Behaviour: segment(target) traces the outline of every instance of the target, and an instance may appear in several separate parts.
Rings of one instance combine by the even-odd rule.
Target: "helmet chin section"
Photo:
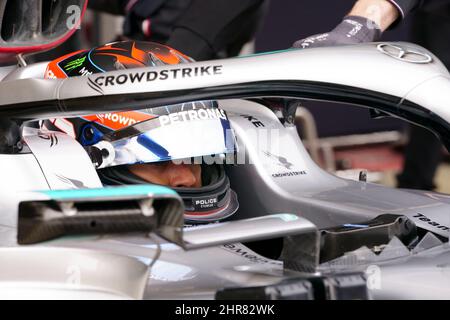
[[[227,193],[221,206],[217,206],[209,211],[185,211],[185,223],[190,224],[199,224],[217,222],[228,218],[234,214],[238,210],[239,206],[236,193],[232,189],[228,189]]]

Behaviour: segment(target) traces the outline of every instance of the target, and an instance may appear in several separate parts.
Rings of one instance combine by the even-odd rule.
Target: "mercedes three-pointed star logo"
[[[406,62],[420,64],[426,64],[432,62],[433,60],[432,56],[426,53],[397,45],[390,44],[386,43],[382,43],[377,46],[377,49],[381,52],[395,59]]]

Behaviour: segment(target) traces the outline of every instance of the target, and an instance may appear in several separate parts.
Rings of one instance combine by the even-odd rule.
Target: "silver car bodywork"
[[[0,114],[11,118],[38,119],[134,109],[205,99],[221,99],[220,104],[227,112],[238,141],[237,160],[242,159],[245,164],[228,166],[227,171],[240,203],[236,221],[184,231],[185,247],[141,235],[65,238],[23,248],[17,245],[17,208],[20,201],[45,199],[45,195],[34,190],[102,187],[85,150],[73,139],[60,133],[54,133],[59,143],[52,143],[54,138],[42,139],[37,131],[25,130],[23,139],[30,152],[16,155],[2,154],[2,177],[12,183],[0,185],[3,212],[0,218],[0,242],[11,269],[5,269],[3,282],[22,289],[16,293],[34,297],[35,288],[41,285],[50,288],[47,297],[138,298],[154,299],[213,298],[216,291],[225,287],[241,287],[273,284],[287,278],[302,275],[305,267],[317,266],[318,229],[369,220],[386,213],[405,215],[424,230],[448,239],[450,220],[450,196],[427,192],[413,192],[392,189],[364,182],[341,179],[321,170],[309,157],[294,126],[288,121],[282,124],[275,113],[255,101],[235,99],[266,96],[327,100],[369,107],[423,125],[436,132],[449,147],[450,137],[450,113],[446,105],[450,84],[448,72],[435,56],[420,47],[402,43],[383,43],[305,50],[294,50],[257,56],[190,64],[186,66],[155,67],[103,73],[89,76],[56,80],[42,80],[45,63],[9,71],[0,84]],[[447,273],[442,271],[449,261],[447,245],[436,242],[432,248],[408,254],[401,250],[383,261],[369,261],[343,269],[365,270],[376,263],[381,285],[369,287],[374,298],[450,298]],[[267,259],[236,242],[284,236],[285,244],[280,260]],[[81,272],[74,286],[67,261],[78,255],[78,261],[91,260],[101,267],[92,271],[74,268]],[[104,272],[110,261],[117,261],[116,276]],[[399,289],[399,284],[408,281],[413,274],[415,283],[407,290]],[[34,271],[30,265],[37,255],[44,260]],[[433,295],[423,293],[423,288],[433,284],[437,289]],[[323,266],[318,272],[334,272],[333,267]],[[111,278],[120,279],[115,287],[110,284]]]

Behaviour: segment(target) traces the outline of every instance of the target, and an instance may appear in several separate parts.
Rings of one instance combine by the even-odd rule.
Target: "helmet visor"
[[[103,140],[97,144],[103,147],[106,142],[110,144],[110,152],[115,154],[102,164],[101,168],[112,166],[140,163],[152,163],[172,160],[172,161],[188,159],[198,157],[203,157],[209,165],[224,160],[217,157],[217,155],[235,153],[235,137],[225,112],[219,108],[207,109],[200,108],[194,110],[182,111],[160,116],[138,124],[119,133],[115,136],[118,140],[109,141]]]

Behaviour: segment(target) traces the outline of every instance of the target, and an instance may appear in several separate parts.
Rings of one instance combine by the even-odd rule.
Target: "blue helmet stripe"
[[[147,134],[142,134],[138,136],[137,141],[138,143],[156,155],[162,160],[166,160],[170,159],[169,154],[169,152],[163,147],[150,138]]]

